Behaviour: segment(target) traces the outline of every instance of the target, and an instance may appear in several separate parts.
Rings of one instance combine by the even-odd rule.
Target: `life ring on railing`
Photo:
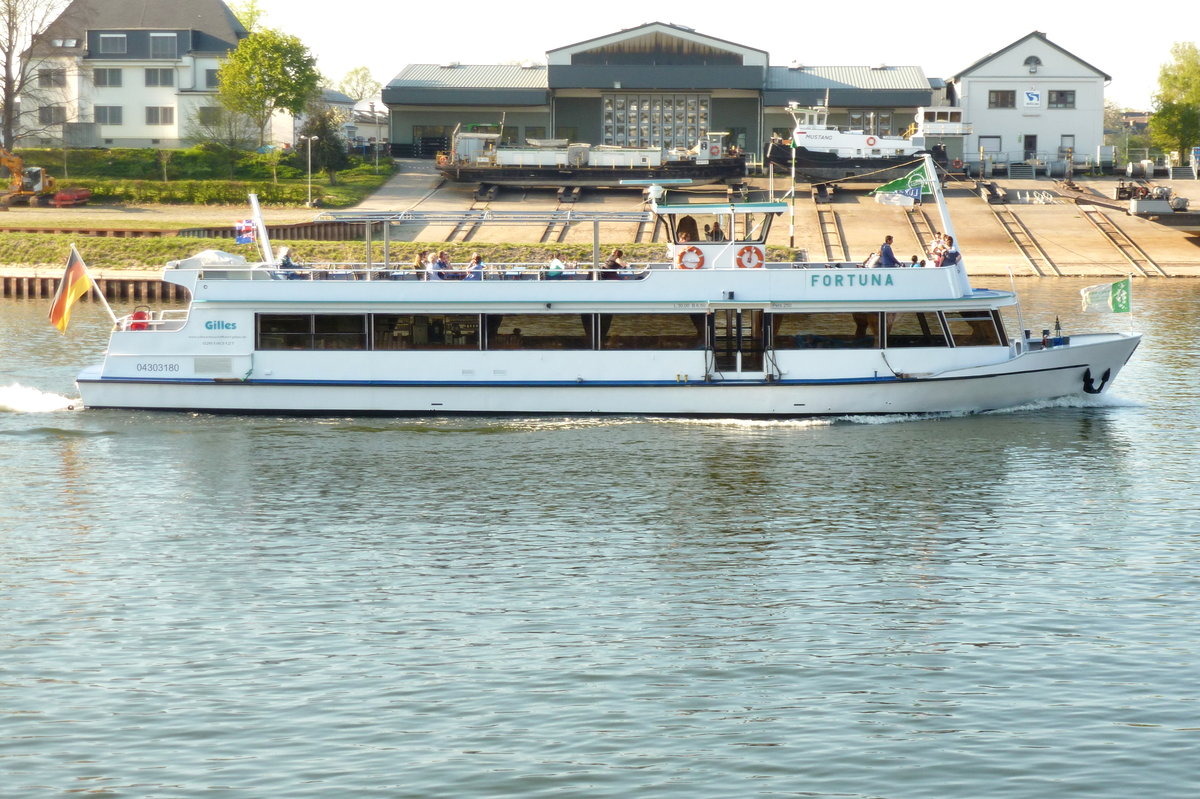
[[[712,144],[709,148],[709,153],[710,157],[719,157],[721,153],[720,146],[716,144]]]
[[[150,317],[148,310],[137,309],[131,314],[130,319],[129,330],[134,331],[143,331],[148,329],[148,324]]]
[[[876,138],[872,136],[868,136],[866,140],[867,147],[873,147],[876,143]]]
[[[963,166],[963,161],[960,159],[954,159],[952,162],[952,167],[955,169],[961,169]]]
[[[699,269],[703,267],[705,261],[703,252],[698,248],[694,246],[688,246],[678,252],[676,261],[678,268],[685,269]]]
[[[759,247],[754,245],[748,245],[741,248],[738,252],[735,259],[735,263],[738,268],[762,268],[765,261],[763,250]]]

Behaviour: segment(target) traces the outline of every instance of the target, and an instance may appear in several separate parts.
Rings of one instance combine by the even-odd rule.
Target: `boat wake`
[[[77,409],[82,407],[82,401],[14,383],[6,387],[0,387],[0,411],[20,413],[43,413]]]

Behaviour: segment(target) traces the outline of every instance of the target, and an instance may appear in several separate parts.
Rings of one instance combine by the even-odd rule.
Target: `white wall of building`
[[[1103,143],[1104,75],[1038,37],[1029,37],[996,57],[961,75],[955,84],[959,104],[972,128],[965,141],[965,161],[978,161],[981,142],[988,151],[998,150],[995,161],[1022,161],[1035,152],[1040,160],[1059,160],[1067,146],[1072,146],[1076,161],[1095,155],[1097,147]],[[989,107],[992,99],[1001,92],[1013,92],[1014,106],[1010,108]],[[1030,66],[1026,60],[1033,57],[1041,63]]]

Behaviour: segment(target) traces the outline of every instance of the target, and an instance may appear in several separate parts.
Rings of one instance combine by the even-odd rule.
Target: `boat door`
[[[764,370],[765,333],[764,328],[764,313],[763,309],[739,308],[715,308],[712,314],[712,325],[710,336],[716,372],[728,375],[761,376]]]

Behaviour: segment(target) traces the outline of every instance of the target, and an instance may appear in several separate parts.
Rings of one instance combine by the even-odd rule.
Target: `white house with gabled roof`
[[[976,62],[949,79],[949,91],[954,105],[962,109],[965,122],[961,156],[967,163],[979,162],[981,149],[985,160],[1001,163],[1035,161],[1041,164],[1065,160],[1069,153],[1077,164],[1095,158],[1103,141],[1104,89],[1112,77],[1049,40],[1044,33],[1035,31]]]

